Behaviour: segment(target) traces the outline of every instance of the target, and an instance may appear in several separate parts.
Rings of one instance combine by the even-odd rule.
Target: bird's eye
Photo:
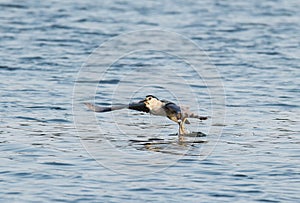
[[[152,97],[148,98],[149,102],[152,98],[150,98]]]

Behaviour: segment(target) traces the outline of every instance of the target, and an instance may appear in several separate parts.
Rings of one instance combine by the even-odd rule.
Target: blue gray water
[[[239,1],[136,1],[84,1],[80,2],[51,0],[47,1],[0,1],[0,32],[0,103],[0,151],[0,196],[1,202],[210,202],[297,202],[300,198],[300,137],[300,90],[300,48],[300,2],[296,0]],[[76,80],[83,64],[89,64],[89,55],[101,44],[127,32],[150,29],[166,30],[183,36],[194,41],[209,57],[210,62],[218,71],[224,88],[226,116],[223,123],[212,120],[200,123],[193,121],[189,128],[194,131],[204,132],[206,137],[187,137],[184,143],[178,142],[176,134],[177,127],[166,119],[124,110],[113,114],[96,115],[94,123],[87,123],[84,127],[75,125],[78,116],[71,105],[77,101],[88,101],[107,106],[112,100],[117,103],[142,98],[145,92],[181,101],[186,104],[192,104],[183,81],[172,81],[171,69],[187,80],[198,105],[192,109],[211,116],[214,107],[209,90],[214,90],[213,86],[209,87],[203,80],[195,78],[188,64],[174,56],[159,52],[143,51],[126,55],[115,62],[102,80]],[[96,86],[96,90],[90,94],[90,98],[74,98],[73,90],[76,83],[87,87]],[[129,74],[132,70],[145,72],[148,77]],[[210,133],[210,129],[222,129],[221,134]],[[163,44],[167,40],[156,36],[156,42]],[[94,115],[82,106],[82,112],[87,115]],[[126,87],[136,87],[135,93]],[[166,77],[154,76],[153,72]]]

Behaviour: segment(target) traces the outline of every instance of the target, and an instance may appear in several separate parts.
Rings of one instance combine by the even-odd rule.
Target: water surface
[[[298,1],[200,1],[172,1],[152,2],[108,1],[61,2],[53,0],[45,2],[1,1],[0,33],[0,91],[1,98],[0,137],[1,162],[0,171],[0,195],[2,202],[22,202],[26,201],[61,202],[184,202],[296,202],[299,198],[300,171],[299,166],[299,124],[300,120],[299,103],[299,68],[300,60],[299,21],[300,5]],[[210,61],[217,69],[222,79],[226,96],[226,117],[223,126],[210,121],[199,123],[193,121],[189,129],[206,133],[204,137],[187,137],[187,145],[178,142],[176,134],[177,126],[166,119],[124,110],[113,114],[114,118],[110,123],[110,114],[96,116],[100,129],[85,128],[85,143],[75,127],[72,108],[73,88],[81,66],[88,60],[89,54],[102,43],[123,33],[145,29],[162,29],[177,33],[191,39],[209,55]],[[96,80],[86,84],[97,87],[96,91],[82,101],[96,99],[97,104],[107,105],[113,102],[126,102],[142,98],[145,91],[173,100],[177,98],[183,103],[191,105],[184,81],[173,83],[172,77],[167,70],[172,69],[187,78],[194,76],[187,63],[166,53],[145,51],[127,55],[117,60],[102,81]],[[196,79],[190,90],[196,95],[198,107],[193,107],[195,111],[210,115],[212,111],[208,85]],[[132,76],[121,78],[131,70],[138,68],[146,72],[156,71],[165,76],[163,81],[160,76],[149,78]],[[208,133],[211,127],[223,128],[221,136]],[[143,80],[149,84],[133,93],[128,87],[140,87]],[[209,156],[199,156],[204,148],[213,150]],[[111,90],[119,85],[113,101]],[[122,133],[116,128],[110,128],[116,124],[121,127]],[[87,149],[86,143],[92,143],[93,149]],[[164,86],[159,81],[171,82]],[[148,83],[155,78],[155,84]]]

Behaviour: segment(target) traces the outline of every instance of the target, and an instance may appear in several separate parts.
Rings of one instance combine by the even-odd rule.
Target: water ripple
[[[300,9],[298,0],[257,1],[220,1],[216,0],[192,1],[107,1],[97,2],[89,0],[80,2],[49,0],[51,1],[1,2],[0,33],[1,40],[0,53],[1,60],[0,71],[0,147],[1,153],[0,180],[1,202],[85,202],[243,202],[298,202],[299,198],[299,143],[300,122],[299,105],[299,57]],[[193,132],[198,132],[199,136],[186,136],[185,140],[179,140],[176,134],[177,126],[166,119],[124,110],[113,114],[114,120],[107,114],[95,115],[95,125],[88,123],[84,126],[85,137],[81,139],[77,135],[72,112],[72,94],[74,85],[97,85],[97,91],[88,98],[82,98],[82,103],[91,98],[99,105],[107,105],[141,99],[149,93],[172,100],[178,99],[204,114],[211,114],[211,95],[215,90],[215,86],[196,79],[196,74],[188,69],[189,64],[174,56],[152,50],[135,52],[122,57],[112,64],[104,77],[88,78],[76,82],[77,73],[92,51],[104,42],[123,33],[142,29],[162,29],[177,32],[191,39],[209,55],[210,61],[197,68],[205,70],[206,65],[212,63],[221,75],[226,93],[226,117],[224,123],[210,121],[202,123],[193,122],[187,127]],[[221,137],[209,132],[209,128],[223,128]],[[111,165],[132,175],[121,174],[110,169]],[[89,146],[100,153],[98,157],[91,157]],[[153,34],[152,38],[163,44],[168,41]],[[176,95],[168,95],[167,89],[173,89]],[[199,105],[195,106],[191,100],[197,97]],[[180,78],[190,82],[187,86],[181,83]],[[147,45],[150,41],[144,40],[137,45]],[[187,94],[187,88],[195,93],[192,97]],[[195,56],[194,52],[189,50],[186,56]],[[81,145],[87,141],[91,146]],[[145,169],[155,171],[147,174]],[[183,43],[181,52],[186,51]],[[205,151],[208,147],[214,150]],[[169,85],[164,86],[161,81]]]

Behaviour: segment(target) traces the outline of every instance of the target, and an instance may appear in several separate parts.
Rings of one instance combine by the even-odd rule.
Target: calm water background
[[[0,169],[0,194],[1,202],[48,202],[52,201],[65,202],[139,202],[143,201],[180,202],[298,202],[300,197],[300,151],[299,147],[300,115],[299,109],[300,97],[299,89],[300,39],[300,1],[296,1],[211,1],[189,1],[134,2],[128,1],[87,1],[81,2],[61,1],[1,1],[0,30],[0,94],[1,98],[0,137],[1,162]],[[161,118],[161,123],[154,120],[148,125],[149,118],[145,115],[136,115],[141,130],[150,128],[145,137],[145,132],[140,134],[132,123],[120,116],[118,123],[127,127],[133,138],[151,138],[174,141],[171,148],[166,148],[169,153],[138,148],[128,137],[118,137],[117,133],[111,132],[108,139],[115,142],[114,147],[132,153],[141,158],[149,156],[171,157],[178,162],[169,166],[152,165],[160,172],[143,174],[140,170],[139,175],[121,174],[108,169],[93,159],[82,144],[74,126],[72,108],[72,91],[80,67],[86,61],[89,54],[103,42],[122,33],[142,29],[164,29],[179,33],[195,41],[209,56],[221,75],[226,93],[226,119],[222,134],[217,145],[210,156],[203,160],[193,154],[179,155],[183,151],[190,148],[174,144],[177,136],[170,136],[176,127]],[[159,60],[154,60],[146,53],[142,53],[143,57],[127,57],[118,61],[119,65],[114,66],[121,75],[124,64],[144,64],[146,58],[148,65],[162,64],[169,57],[161,55]],[[202,112],[209,114],[210,105],[202,85],[192,87],[200,90],[199,96]],[[96,98],[99,103],[109,104],[109,98],[105,92],[109,92],[109,84],[105,84],[103,93],[97,91]],[[89,137],[88,127],[86,139],[101,146],[101,134],[97,137]],[[211,143],[195,143],[191,151]],[[171,60],[169,66],[185,66],[185,64]],[[212,123],[208,122],[200,125],[203,131]],[[118,155],[112,154],[111,163],[118,159]],[[144,94],[139,92],[134,94],[139,98]],[[127,96],[124,92],[120,97],[125,100]],[[162,129],[157,136],[156,129]],[[115,80],[111,80],[111,85],[115,85]],[[212,135],[208,135],[203,139],[209,139]],[[163,90],[157,94],[164,95]],[[180,92],[184,91],[178,86]]]

